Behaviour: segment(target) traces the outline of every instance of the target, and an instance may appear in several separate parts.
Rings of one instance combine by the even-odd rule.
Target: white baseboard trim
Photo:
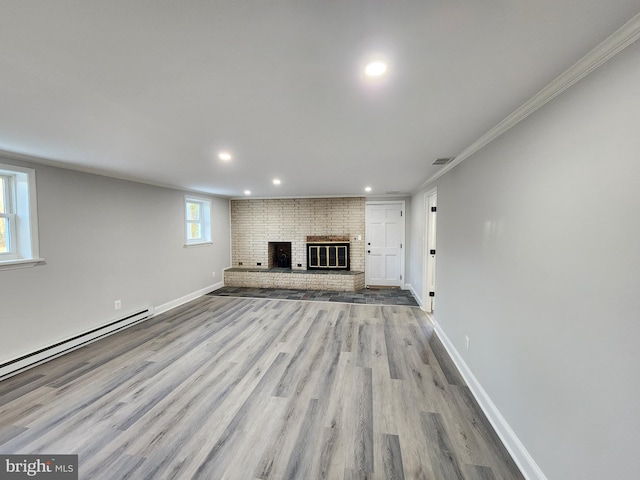
[[[0,363],[0,380],[7,378],[58,357],[124,329],[148,319],[154,315],[154,311],[153,307],[148,307],[101,326],[36,350]]]
[[[154,308],[150,307],[102,326],[51,345],[47,345],[40,349],[12,359],[8,359],[4,362],[0,362],[0,380],[4,379],[41,364],[100,339],[153,317],[204,295],[210,292],[223,287],[224,283],[221,281]]]
[[[424,310],[424,304],[422,299],[415,290],[414,287],[410,284],[408,283],[404,285],[408,288],[418,303],[421,309]]]
[[[161,305],[157,306],[154,310],[156,315],[158,315],[172,309],[196,299],[210,292],[221,288],[224,286],[224,282],[222,281],[188,294],[184,296]]]
[[[500,412],[480,383],[439,324],[433,319],[435,332],[457,367],[468,386],[499,437],[527,480],[547,480],[547,478]]]

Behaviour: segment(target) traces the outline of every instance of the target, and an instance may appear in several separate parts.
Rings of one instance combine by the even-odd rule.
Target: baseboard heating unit
[[[148,308],[138,311],[120,319],[54,344],[5,362],[0,364],[0,380],[16,374],[42,363],[81,347],[92,342],[138,323],[153,316],[154,312],[153,306]]]

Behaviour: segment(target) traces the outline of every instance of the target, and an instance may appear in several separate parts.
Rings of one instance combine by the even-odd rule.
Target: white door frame
[[[403,218],[401,236],[402,253],[400,257],[401,259],[400,288],[405,291],[405,274],[406,240],[406,200],[384,200],[380,201],[365,201],[365,212],[367,211],[366,206],[369,205],[394,205],[398,204],[401,205],[402,215]],[[366,270],[368,261],[367,258],[367,240],[365,235],[364,255],[365,253],[365,279],[367,275]],[[368,225],[368,220],[365,215],[365,233]]]
[[[422,290],[423,306],[423,310],[429,312],[433,312],[433,305],[435,298],[429,297],[429,274],[432,268],[436,268],[432,263],[432,258],[429,251],[431,246],[429,241],[431,232],[430,231],[430,220],[432,214],[429,207],[429,200],[431,196],[436,195],[436,207],[437,205],[437,186],[424,194],[424,217],[425,221],[423,243],[424,248],[423,257],[423,286]]]

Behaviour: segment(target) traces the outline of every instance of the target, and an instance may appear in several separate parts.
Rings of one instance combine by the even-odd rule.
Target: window
[[[185,235],[185,245],[194,245],[211,243],[211,226],[210,219],[211,201],[207,199],[189,196],[185,197],[185,224],[186,228]]]
[[[35,170],[32,169],[0,164],[0,269],[14,268],[32,266],[41,261],[38,256],[37,218],[35,188]]]
[[[13,206],[13,178],[8,175],[0,175],[0,257],[4,260],[16,258],[15,249],[15,212]]]

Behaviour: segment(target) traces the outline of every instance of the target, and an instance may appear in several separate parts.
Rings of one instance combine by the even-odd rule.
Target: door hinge
[[[403,216],[403,212],[401,210],[400,212],[400,216],[402,217]]]
[[[400,275],[400,280],[402,280],[402,275]]]
[[[434,291],[430,291],[429,294],[430,297],[435,297],[435,293]]]
[[[401,242],[400,246],[401,250],[403,248],[403,244]]]
[[[436,206],[432,206],[431,208],[431,212],[435,212],[437,211],[437,207]]]

